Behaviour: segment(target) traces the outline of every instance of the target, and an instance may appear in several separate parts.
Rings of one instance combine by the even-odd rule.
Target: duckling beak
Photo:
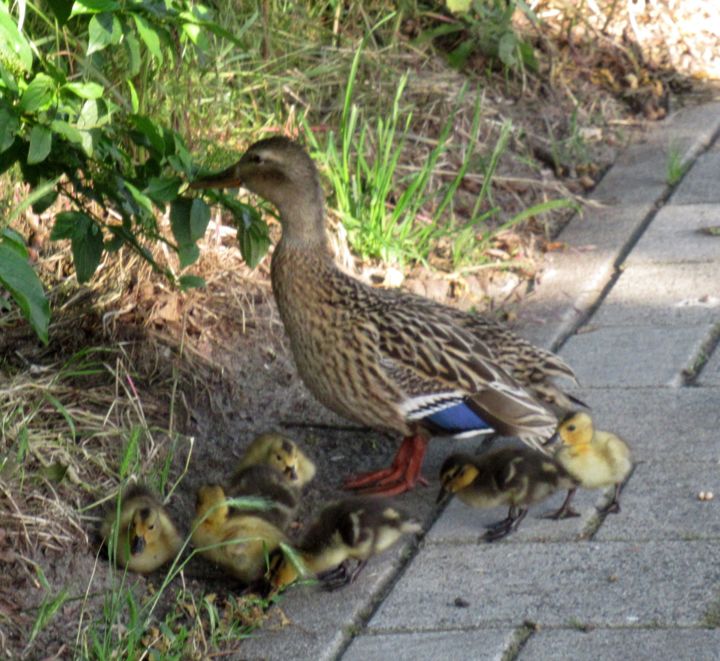
[[[285,472],[287,477],[292,481],[296,481],[298,478],[298,476],[296,468],[292,466],[288,466]]]
[[[144,537],[135,535],[131,540],[130,549],[131,555],[135,556],[141,554],[145,547],[145,542]]]
[[[241,168],[241,160],[226,169],[217,173],[203,176],[190,184],[190,189],[225,188],[234,188],[242,185]]]

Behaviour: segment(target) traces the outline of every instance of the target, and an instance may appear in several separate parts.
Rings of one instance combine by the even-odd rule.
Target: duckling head
[[[452,455],[446,459],[441,469],[440,474],[441,488],[435,501],[439,503],[448,494],[454,494],[470,485],[479,474],[479,470],[469,458],[462,455]]]
[[[590,443],[592,439],[594,430],[592,418],[586,412],[574,412],[565,417],[558,426],[558,434],[563,444],[572,446],[583,445]]]
[[[147,543],[154,540],[159,535],[159,516],[157,510],[151,507],[140,507],[134,514],[131,522],[129,538],[131,555],[135,556],[141,554],[144,550]]]
[[[323,201],[317,171],[311,158],[299,144],[282,136],[275,136],[252,144],[239,161],[222,172],[200,179],[192,184],[192,188],[217,188],[241,186],[269,201],[278,209],[285,234],[291,224],[297,230],[323,227],[322,208]]]
[[[297,445],[290,440],[282,436],[276,436],[268,447],[267,464],[281,472],[289,481],[295,483],[299,480],[298,466],[300,462],[299,451]]]
[[[229,507],[225,503],[226,499],[224,490],[221,486],[213,485],[204,485],[199,488],[196,497],[196,517],[203,520],[201,525],[211,526],[220,524],[227,518],[229,511]]]

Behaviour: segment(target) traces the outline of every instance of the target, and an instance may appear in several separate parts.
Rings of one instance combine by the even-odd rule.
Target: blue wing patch
[[[424,422],[428,422],[448,434],[456,434],[464,432],[474,431],[481,432],[485,430],[491,431],[492,427],[486,422],[465,403],[458,403],[431,414],[423,419]]]

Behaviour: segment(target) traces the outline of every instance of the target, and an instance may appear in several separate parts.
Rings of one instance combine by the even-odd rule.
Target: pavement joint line
[[[486,621],[479,625],[470,625],[466,626],[450,625],[443,627],[390,627],[379,629],[369,629],[363,632],[362,636],[379,637],[396,634],[403,635],[442,633],[457,633],[480,632],[488,630],[498,630],[509,627],[507,621],[497,620],[495,621]],[[625,624],[590,624],[590,631],[669,631],[684,630],[688,631],[708,630],[707,626],[700,623],[694,624],[677,623],[672,625],[653,624],[649,623]],[[515,627],[519,628],[529,627],[537,627],[537,632],[554,631],[577,631],[578,627],[573,623],[556,624],[550,623],[539,626],[529,619]]]
[[[671,385],[675,385],[675,380],[680,387],[694,386],[697,382],[707,364],[720,343],[720,321],[713,326],[705,340],[702,343],[697,353],[690,362],[680,373],[672,383]]]
[[[513,632],[512,638],[507,647],[502,654],[501,661],[515,661],[520,655],[523,649],[531,638],[539,631],[539,627],[534,623],[526,620],[522,625],[518,626]]]
[[[685,167],[682,176],[672,184],[666,183],[650,211],[622,245],[613,263],[613,269],[605,284],[590,305],[586,306],[581,314],[569,323],[561,324],[557,334],[550,346],[550,350],[557,353],[578,330],[587,324],[608,296],[623,272],[622,265],[639,241],[657,215],[688,175],[700,157],[709,151],[720,138],[720,127],[718,127],[707,142],[693,146],[685,161]]]

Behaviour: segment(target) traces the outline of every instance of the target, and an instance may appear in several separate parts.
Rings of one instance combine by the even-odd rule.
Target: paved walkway
[[[580,493],[575,503],[584,516],[555,523],[538,517],[560,503],[561,495],[533,509],[518,533],[496,544],[477,544],[484,523],[497,519],[500,511],[477,512],[454,501],[438,516],[430,504],[436,485],[406,497],[405,508],[427,513],[428,531],[420,542],[373,561],[356,585],[332,594],[306,588],[291,591],[281,605],[264,630],[243,646],[243,658],[420,661],[426,659],[580,660],[615,659],[720,660],[720,349],[713,353],[720,331],[720,238],[701,231],[720,222],[720,103],[678,112],[623,155],[599,185],[592,197],[605,205],[574,219],[559,238],[570,247],[551,256],[541,284],[522,311],[522,334],[559,352],[575,369],[583,388],[576,393],[591,406],[598,427],[614,430],[631,442],[638,464],[622,497],[622,513],[602,519],[597,512],[605,497],[595,492]],[[435,479],[442,458],[459,447],[472,448],[478,443],[433,441],[425,472]],[[669,150],[676,150],[690,167],[677,187],[665,183]],[[697,493],[710,490],[717,495],[713,501],[699,501]]]

